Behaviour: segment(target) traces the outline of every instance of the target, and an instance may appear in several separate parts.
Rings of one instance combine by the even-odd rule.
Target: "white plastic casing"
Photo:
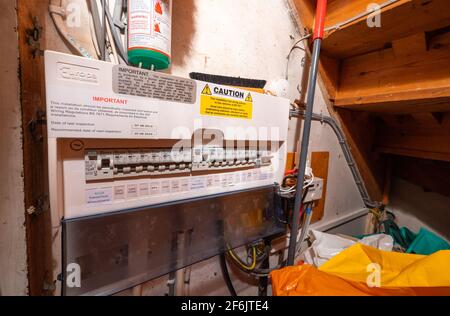
[[[162,203],[270,185],[276,182],[281,184],[285,166],[289,113],[289,100],[252,92],[252,113],[251,118],[243,119],[201,115],[202,92],[207,83],[193,81],[193,102],[181,102],[115,93],[113,87],[114,64],[81,58],[75,56],[47,51],[45,55],[46,75],[50,198],[52,211],[59,218],[74,218],[152,205]],[[90,181],[86,177],[86,154],[92,151],[111,151],[115,162],[126,163],[128,158],[125,153],[133,150],[169,148],[180,142],[191,143],[191,138],[197,130],[219,130],[227,143],[238,143],[231,152],[218,145],[212,158],[217,159],[253,160],[258,163],[258,154],[270,156],[270,164],[255,168],[231,168],[217,172],[189,173],[167,177],[141,176]],[[155,76],[165,76],[168,81],[181,79],[155,72]],[[212,145],[199,144],[201,152],[207,145],[210,150]],[[252,148],[252,144],[257,145],[270,148]],[[234,88],[247,96],[248,92]],[[216,85],[208,84],[213,92]],[[133,165],[137,161],[127,161]],[[111,161],[111,168],[116,166]]]

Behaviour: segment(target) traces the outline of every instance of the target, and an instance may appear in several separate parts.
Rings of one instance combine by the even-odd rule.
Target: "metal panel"
[[[68,264],[75,263],[79,265],[81,270],[81,287],[70,288],[64,281],[63,295],[109,295],[217,255],[231,248],[237,247],[270,236],[283,233],[286,227],[277,220],[282,215],[274,194],[275,187],[271,186],[236,193],[219,195],[109,214],[63,221],[63,262],[64,280],[71,279],[74,275],[65,271]]]

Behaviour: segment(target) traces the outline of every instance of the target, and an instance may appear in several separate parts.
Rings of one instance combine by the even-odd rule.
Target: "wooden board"
[[[23,131],[24,181],[25,207],[32,214],[26,213],[27,244],[29,291],[29,295],[48,295],[53,293],[54,281],[52,273],[52,256],[51,247],[52,243],[50,214],[48,204],[48,174],[46,148],[46,125],[39,121],[40,113],[45,113],[44,59],[37,49],[44,50],[46,41],[47,14],[48,2],[44,1],[18,0],[18,23],[20,64]],[[39,47],[29,45],[29,39],[27,35],[34,27],[35,17],[42,28],[38,39]]]
[[[431,191],[450,197],[450,163],[432,160],[427,160],[415,158],[399,157],[395,157],[393,169],[395,173],[395,176],[399,177],[405,180],[420,186],[426,191],[430,192]]]
[[[417,123],[416,126],[412,126],[408,125],[404,127],[390,127],[381,129],[379,133],[377,134],[376,145],[377,150],[381,152],[403,156],[437,160],[450,162],[450,128],[438,126],[436,127],[425,127]]]
[[[322,178],[324,181],[323,194],[323,198],[317,202],[316,206],[314,207],[314,211],[312,219],[312,223],[319,221],[323,218],[325,210],[325,203],[327,190],[328,176],[329,166],[330,152],[313,152],[311,155],[311,166],[313,170],[315,177]]]
[[[382,49],[389,43],[397,39],[413,35],[419,32],[427,32],[442,28],[448,25],[450,18],[450,1],[446,0],[402,0],[397,3],[383,9],[380,16],[381,20],[381,27],[368,27],[366,18],[359,19],[356,23],[351,24],[329,35],[325,40],[323,44],[323,50],[331,56],[340,59],[345,59],[349,57],[355,56]],[[352,1],[343,1],[336,2],[347,2],[338,9],[330,5],[328,11],[328,16],[337,16],[333,20],[334,24],[347,20],[349,18],[366,11],[367,3],[377,2],[382,3],[386,1]],[[348,2],[364,2],[357,10],[351,10],[351,14],[345,13],[347,7],[356,6]]]
[[[395,49],[391,48],[376,52],[347,59],[343,62],[340,77],[340,88],[336,98],[336,106],[347,108],[358,109],[358,105],[371,104],[388,104],[392,102],[421,100],[425,103],[441,98],[450,98],[450,46],[439,45],[429,50],[420,50],[408,55],[396,53]],[[403,107],[413,107],[417,103],[403,103]],[[446,103],[447,109],[450,110],[450,104]]]

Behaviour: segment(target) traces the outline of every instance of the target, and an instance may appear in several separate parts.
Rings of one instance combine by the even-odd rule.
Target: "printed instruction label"
[[[113,68],[113,90],[115,93],[142,97],[146,97],[166,101],[191,104],[196,103],[196,88],[197,84],[194,80],[166,75],[167,74],[157,73],[153,71],[126,66],[116,65]]]
[[[207,84],[202,88],[200,110],[201,115],[231,118],[252,120],[253,116],[253,100],[252,93],[234,89]]]

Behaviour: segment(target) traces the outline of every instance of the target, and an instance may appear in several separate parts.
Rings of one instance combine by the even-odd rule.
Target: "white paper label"
[[[100,189],[94,189],[86,190],[86,204],[89,206],[110,205],[113,201],[113,189],[111,188],[104,188]]]

